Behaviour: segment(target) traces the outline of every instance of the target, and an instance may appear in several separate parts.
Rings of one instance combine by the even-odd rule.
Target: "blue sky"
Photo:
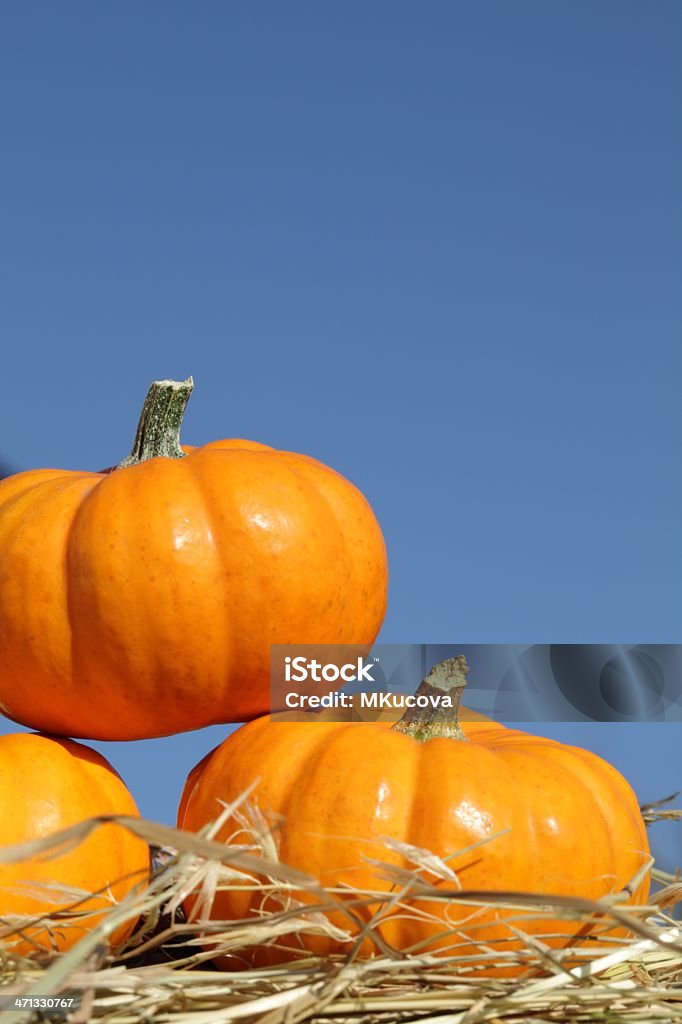
[[[186,417],[186,442],[241,435],[317,456],[350,477],[371,499],[387,537],[392,576],[383,642],[679,642],[682,578],[679,379],[682,142],[679,129],[681,7],[671,0],[547,4],[538,0],[407,3],[151,2],[139,5],[37,2],[4,4],[0,22],[0,92],[2,103],[0,310],[4,379],[0,418],[0,455],[15,469],[44,465],[98,469],[128,452],[139,408],[150,379],[194,375],[197,386]],[[170,820],[185,772],[225,730],[107,749],[148,814]],[[682,737],[673,725],[626,733],[590,726],[590,745],[637,750],[629,774],[645,800],[682,787]]]

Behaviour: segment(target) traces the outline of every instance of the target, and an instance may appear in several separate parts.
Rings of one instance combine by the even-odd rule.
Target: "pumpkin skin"
[[[464,890],[526,891],[598,899],[625,887],[649,857],[648,839],[635,795],[619,771],[593,753],[463,715],[460,726],[468,742],[438,737],[420,742],[395,730],[389,723],[279,723],[263,717],[234,732],[190,773],[180,805],[178,826],[194,832],[219,815],[222,801],[232,801],[258,778],[251,800],[276,821],[280,861],[306,872],[330,886],[347,884],[359,889],[388,891],[392,884],[367,862],[367,857],[410,868],[400,855],[384,846],[381,837],[390,837],[448,857],[486,839],[491,839],[474,850],[448,860]],[[485,941],[498,951],[519,948],[502,921],[506,912],[430,902],[422,905],[441,922],[417,921],[389,914],[380,928],[383,939],[403,952],[421,942],[418,952],[446,950],[454,941],[437,937],[447,913],[449,922],[461,922],[462,940],[455,953],[474,956],[478,948],[468,940]],[[262,908],[262,895],[226,890],[217,894],[210,915],[216,919],[242,919]],[[529,934],[557,933],[545,941],[551,946],[564,946],[585,927],[579,923],[517,917],[516,924]],[[266,945],[218,960],[223,968],[283,962],[296,954]],[[300,935],[295,943],[324,957],[350,948],[322,936]],[[630,899],[633,904],[646,903],[650,883],[647,876]],[[334,924],[349,929],[349,916],[336,912],[330,916]],[[517,974],[518,968],[486,968],[482,974]],[[365,939],[360,952],[364,957],[377,952],[374,942]],[[226,842],[237,826],[228,821],[219,836]],[[440,888],[453,888],[453,882],[437,882]],[[356,911],[367,921],[372,910]]]
[[[138,816],[135,801],[119,776],[102,756],[82,744],[34,734],[23,733],[0,736],[0,848],[45,837],[93,816],[114,814]],[[97,827],[80,845],[57,857],[0,864],[0,918],[7,949],[22,956],[68,950],[101,920],[101,915],[71,918],[58,925],[51,933],[40,923],[23,929],[24,937],[16,941],[7,928],[13,915],[52,915],[73,901],[54,895],[54,904],[21,891],[21,882],[54,883],[94,893],[107,886],[115,901],[120,901],[136,885],[145,882],[149,875],[149,850],[146,843],[121,826],[109,823]],[[112,907],[112,899],[100,894],[85,901],[78,909],[91,914],[95,909]],[[109,938],[115,948],[133,931],[135,920],[119,926]]]
[[[184,448],[186,458],[155,457],[108,473],[43,470],[23,472],[0,482],[0,709],[12,719],[49,734],[111,740],[157,737],[223,722],[248,720],[269,710],[269,644],[344,643],[371,645],[379,631],[386,608],[387,566],[383,536],[366,498],[342,476],[315,459],[246,440],[219,440],[198,448]]]

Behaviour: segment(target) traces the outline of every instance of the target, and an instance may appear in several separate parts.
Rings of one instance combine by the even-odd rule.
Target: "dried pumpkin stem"
[[[116,468],[125,468],[156,457],[161,457],[177,459],[186,456],[180,445],[180,429],[186,406],[194,386],[193,378],[189,377],[184,381],[180,382],[168,380],[154,381],[149,388],[140,417],[131,454],[121,461]]]
[[[466,742],[466,737],[458,723],[458,711],[469,668],[463,654],[447,659],[433,667],[416,691],[415,697],[423,696],[429,699],[425,707],[409,707],[401,718],[393,727],[396,731],[402,732],[419,741],[425,741],[437,737],[450,738]]]

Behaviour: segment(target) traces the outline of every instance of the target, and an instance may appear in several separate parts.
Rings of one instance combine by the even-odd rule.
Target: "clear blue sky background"
[[[676,2],[399,2],[150,2],[139,4],[15,2],[0,12],[1,139],[0,330],[3,346],[0,448],[9,465],[102,468],[128,452],[141,399],[151,378],[195,376],[197,387],[186,418],[186,442],[241,435],[312,454],[349,476],[371,499],[388,539],[392,577],[384,642],[681,641],[680,355],[682,7]],[[563,732],[613,758],[648,800],[682,787],[682,732],[675,726],[563,726]],[[224,728],[151,743],[101,745],[131,785],[145,814],[171,820],[185,772],[225,732]],[[680,826],[666,847],[672,863],[682,860]]]

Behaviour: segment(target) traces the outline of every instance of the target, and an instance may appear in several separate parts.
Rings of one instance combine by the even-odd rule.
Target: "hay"
[[[84,822],[47,839],[0,850],[0,862],[55,856],[83,841],[93,829],[114,821],[146,840],[155,849],[155,869],[150,882],[110,908],[98,925],[68,952],[44,963],[14,956],[11,942],[39,919],[0,920],[0,995],[3,999],[2,1024],[46,1019],[27,1009],[8,1008],[9,998],[65,994],[79,998],[81,1006],[50,1019],[138,1024],[152,1019],[159,1024],[214,1024],[237,1021],[271,1024],[402,1024],[409,1021],[442,1024],[606,1024],[682,1021],[682,926],[671,915],[682,900],[682,878],[651,869],[658,888],[647,907],[628,908],[626,892],[600,902],[527,893],[462,891],[449,864],[426,850],[400,845],[400,851],[413,867],[409,870],[375,862],[377,870],[391,875],[391,893],[329,888],[278,861],[276,838],[263,818],[247,805],[247,793],[198,836],[147,821],[125,817],[101,817]],[[187,921],[181,907],[187,893],[201,889],[207,906],[215,889],[225,885],[260,892],[270,907],[275,899],[282,909],[245,920],[202,923],[202,931],[227,954],[265,943],[291,943],[291,935],[322,934],[347,942],[348,954],[322,960],[300,949],[296,960],[288,965],[226,972],[215,971],[210,952],[196,936],[196,924]],[[512,949],[482,950],[474,957],[457,952],[461,939],[453,928],[449,955],[432,956],[419,949],[393,951],[373,929],[389,906],[405,914],[425,915],[424,898],[506,910]],[[540,918],[594,921],[597,915],[605,930],[599,947],[555,949],[524,930],[524,922]],[[380,952],[370,960],[357,958],[357,909],[368,902],[378,909],[364,931],[371,932]],[[50,919],[49,905],[40,921],[53,929],[66,928],[84,895],[43,886],[45,901],[71,899],[71,907]],[[140,918],[140,925],[115,958],[107,952],[107,938],[123,921]],[[648,823],[682,820],[682,811],[669,809],[669,799],[642,809]],[[226,846],[213,840],[223,822],[230,818],[240,821],[239,846]],[[520,965],[522,974],[514,978],[480,977],[480,965]],[[348,916],[348,932],[327,920],[326,911]],[[628,926],[631,938],[617,938],[606,933],[616,922]],[[300,891],[306,891],[313,905],[300,904]]]

